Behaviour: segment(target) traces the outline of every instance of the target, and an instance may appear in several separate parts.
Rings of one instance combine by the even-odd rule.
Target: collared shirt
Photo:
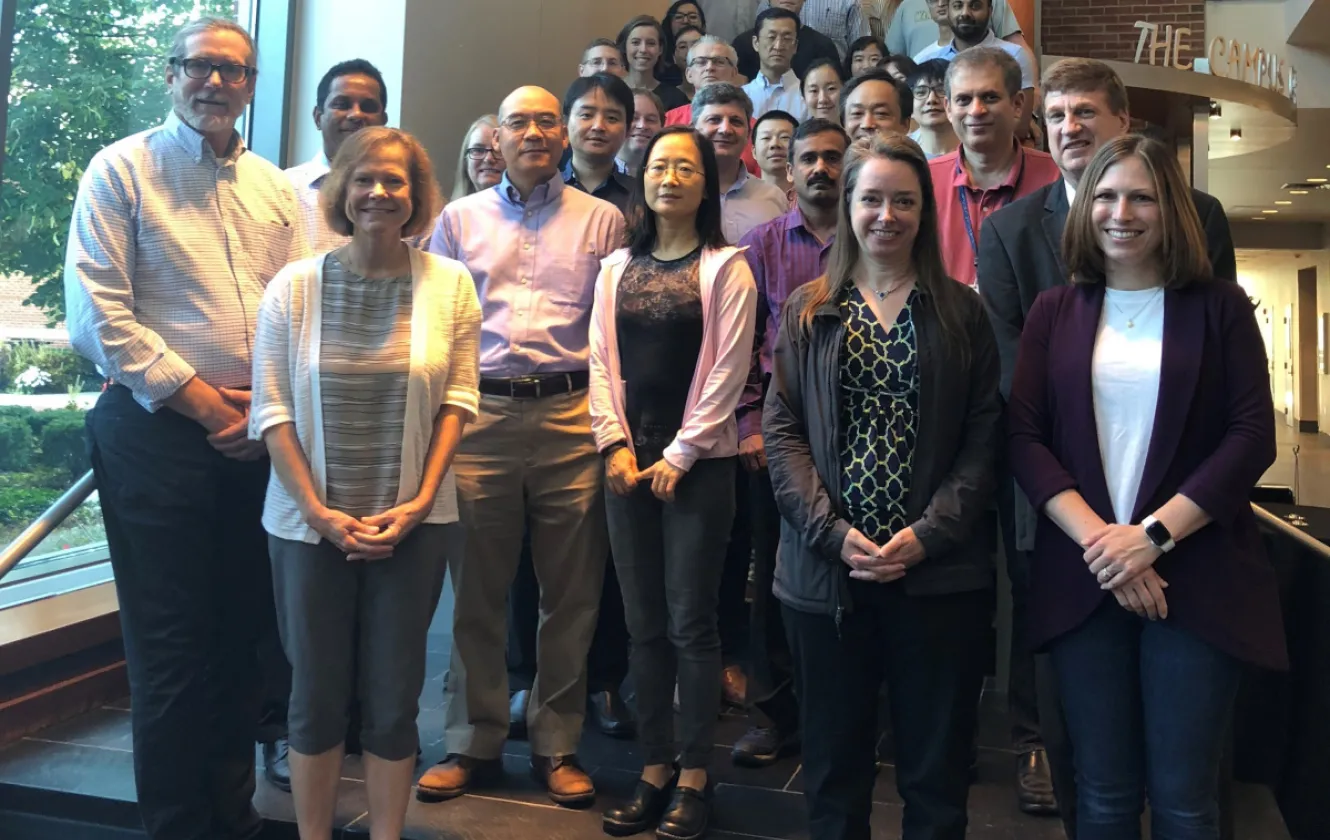
[[[749,82],[743,86],[753,105],[753,118],[758,119],[770,110],[782,110],[789,113],[801,122],[808,117],[808,109],[800,89],[800,81],[792,69],[786,71],[780,79],[771,83],[761,71]]]
[[[939,28],[930,15],[928,0],[903,0],[893,16],[886,38],[889,53],[916,56],[927,47],[936,44],[940,36]],[[1006,0],[993,0],[989,27],[1001,40],[1022,31],[1019,23]]]
[[[483,312],[480,351],[480,372],[485,377],[504,378],[588,370],[589,318],[601,259],[622,246],[624,219],[613,205],[575,189],[568,189],[558,174],[536,188],[524,203],[506,173],[500,184],[449,204],[441,215],[425,250],[463,262],[476,283]]]
[[[314,254],[323,253],[336,249],[349,242],[350,238],[334,232],[325,221],[319,206],[320,187],[330,171],[330,161],[321,149],[311,161],[286,169],[285,173],[290,180],[302,215],[302,227],[310,252]]]
[[[801,25],[798,34],[798,41],[795,53],[791,61],[791,66],[796,76],[802,78],[811,64],[818,59],[826,58],[834,62],[841,62],[842,58],[835,43],[825,35],[805,25]],[[738,60],[737,65],[739,73],[750,80],[758,77],[760,70],[760,61],[753,43],[755,35],[750,22],[749,27],[734,38],[731,45],[735,49]]]
[[[676,125],[692,125],[692,106],[690,104],[670,110],[665,114],[664,127]],[[742,158],[747,171],[754,176],[761,176],[761,171],[755,159],[751,139],[745,147]],[[750,123],[750,134],[753,126],[755,121]]]
[[[752,28],[757,12],[758,0],[697,0],[697,4],[701,9],[705,18],[707,32],[729,42],[741,33]]]
[[[257,312],[266,285],[283,265],[307,255],[297,203],[289,182],[279,168],[247,150],[237,135],[231,154],[219,160],[205,138],[173,114],[162,125],[118,141],[95,154],[83,176],[74,205],[64,273],[68,332],[74,349],[97,364],[108,377],[129,388],[140,405],[152,412],[195,375],[215,387],[249,387]]]
[[[988,190],[975,188],[963,164],[964,147],[929,161],[938,213],[938,225],[945,267],[951,278],[975,287],[978,239],[985,219],[1014,200],[1021,198],[1058,179],[1061,175],[1050,155],[1021,146],[1013,140],[1017,156],[1004,182]],[[967,228],[966,221],[967,210],[970,224]]]
[[[727,192],[722,194],[722,228],[728,242],[737,243],[754,228],[788,212],[788,201],[784,191],[758,178],[750,176],[746,170],[741,167],[739,177]]]
[[[841,58],[844,58],[850,44],[859,37],[871,34],[867,19],[863,16],[860,0],[807,0],[799,13],[801,23],[821,33],[831,39],[836,46]],[[762,0],[758,13],[771,7],[770,0]]]
[[[1037,76],[1032,57],[1027,50],[1017,44],[999,39],[991,28],[983,41],[975,46],[1000,49],[1014,58],[1021,67],[1023,89],[1034,88]],[[914,61],[918,63],[935,58],[951,61],[959,52],[954,39],[945,45],[940,45],[935,42],[914,56]]]
[[[772,354],[780,324],[782,310],[788,297],[799,287],[817,278],[825,272],[828,254],[834,237],[823,243],[809,230],[802,212],[797,209],[755,228],[742,238],[739,245],[748,249],[743,253],[753,273],[758,293],[758,305],[756,338],[757,352],[737,411],[740,439],[760,433],[764,382],[772,371]]]
[[[590,193],[593,197],[599,198],[612,204],[622,213],[626,214],[633,187],[633,179],[624,173],[623,164],[616,159],[614,168],[611,172],[609,178]],[[563,167],[561,173],[564,183],[584,192],[588,192],[578,179],[570,159]]]

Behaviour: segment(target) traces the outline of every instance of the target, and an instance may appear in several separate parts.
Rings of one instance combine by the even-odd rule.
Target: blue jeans
[[[1052,658],[1059,680],[1067,725],[1074,750],[1078,797],[1077,840],[1138,840],[1146,796],[1151,804],[1151,840],[1219,840],[1220,828],[1217,792],[1220,761],[1241,672],[1240,662],[1168,621],[1148,621],[1121,607],[1110,596],[1088,620],[1053,643]]]

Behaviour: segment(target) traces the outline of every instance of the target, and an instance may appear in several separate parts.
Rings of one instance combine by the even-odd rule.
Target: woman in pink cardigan
[[[635,834],[657,824],[658,838],[688,840],[705,834],[710,807],[707,773],[720,694],[721,657],[716,615],[721,573],[734,510],[737,439],[735,412],[747,374],[755,329],[756,293],[752,275],[739,249],[727,247],[722,231],[719,181],[712,143],[689,127],[664,129],[648,146],[629,218],[635,220],[627,247],[605,258],[598,281],[591,325],[590,406],[594,434],[606,463],[608,527],[631,640],[630,670],[635,684],[644,770],[632,800],[604,815],[604,831],[615,836]],[[676,736],[672,700],[677,678],[680,728]]]

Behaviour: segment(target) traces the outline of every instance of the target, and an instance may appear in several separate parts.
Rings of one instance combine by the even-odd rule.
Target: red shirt
[[[1028,195],[1058,179],[1060,173],[1050,154],[1016,145],[1017,157],[1006,179],[999,185],[988,190],[976,189],[962,163],[963,146],[951,153],[932,159],[929,163],[938,213],[939,236],[946,270],[953,279],[971,286],[976,284],[977,249],[983,220],[1013,201]],[[970,226],[966,226],[966,209],[969,214]]]
[[[665,115],[664,126],[683,125],[692,125],[692,104],[670,109]],[[752,175],[760,178],[762,174],[753,154],[753,149],[750,135],[750,141],[746,147],[741,158],[747,170]],[[750,122],[750,132],[754,123]]]

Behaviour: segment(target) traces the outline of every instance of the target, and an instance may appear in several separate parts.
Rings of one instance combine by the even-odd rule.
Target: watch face
[[[1165,526],[1160,521],[1153,521],[1145,530],[1148,538],[1157,546],[1162,546],[1168,543],[1171,539],[1171,535]]]

